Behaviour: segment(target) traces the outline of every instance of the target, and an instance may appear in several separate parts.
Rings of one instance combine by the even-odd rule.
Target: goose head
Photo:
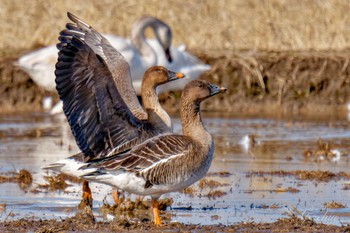
[[[151,86],[155,88],[159,85],[169,82],[184,78],[185,76],[184,74],[176,72],[171,71],[166,68],[162,66],[154,66],[147,69],[144,75],[142,83],[142,86]]]
[[[217,86],[208,82],[209,81],[201,80],[193,80],[186,85],[183,92],[182,91],[182,95],[181,99],[190,102],[194,102],[199,103],[204,100],[210,97],[215,95],[226,91],[227,89],[226,88]]]

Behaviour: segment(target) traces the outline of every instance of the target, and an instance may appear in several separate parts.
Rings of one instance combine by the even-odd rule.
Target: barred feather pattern
[[[203,168],[203,164],[208,164],[205,167],[209,168],[211,161],[204,158],[210,149],[209,147],[205,147],[196,141],[193,141],[190,137],[183,135],[162,135],[148,140],[134,148],[129,152],[112,156],[97,165],[93,165],[93,167],[97,167],[108,172],[110,171],[122,169],[128,172],[135,172],[138,176],[143,177],[146,181],[152,185],[159,185],[164,184],[166,185],[177,184],[189,179],[200,170]]]

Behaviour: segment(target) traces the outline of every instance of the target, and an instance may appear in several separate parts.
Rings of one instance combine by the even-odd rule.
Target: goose
[[[65,30],[61,31],[57,46],[60,52],[56,66],[56,87],[63,104],[63,109],[81,153],[49,165],[43,168],[59,171],[71,175],[79,175],[78,169],[81,163],[91,159],[104,157],[106,153],[120,145],[120,150],[128,148],[158,134],[172,132],[171,118],[160,105],[156,92],[157,86],[165,83],[184,78],[183,73],[176,73],[160,66],[154,66],[147,69],[144,75],[142,86],[142,97],[144,110],[139,103],[131,82],[129,65],[121,54],[111,46],[106,39],[89,25],[74,15],[67,13],[73,23],[68,23]],[[115,115],[115,111],[123,111],[126,115],[121,117],[128,117],[133,123],[134,131],[124,127],[119,115]]]
[[[154,223],[159,226],[161,222],[159,211],[158,198],[165,193],[181,190],[196,182],[206,174],[211,164],[214,150],[214,142],[210,134],[205,128],[202,122],[200,112],[200,103],[204,100],[219,93],[226,91],[226,88],[216,86],[204,80],[193,80],[185,86],[181,96],[180,110],[183,131],[183,135],[175,134],[164,134],[153,137],[125,152],[115,151],[112,150],[107,157],[101,159],[91,160],[79,169],[87,172],[81,177],[91,181],[107,184],[122,190],[139,195],[150,195],[152,199],[152,209],[154,217]],[[134,123],[125,118],[125,128]]]

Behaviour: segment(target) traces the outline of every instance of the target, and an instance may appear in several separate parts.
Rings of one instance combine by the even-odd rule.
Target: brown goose
[[[72,175],[80,175],[78,170],[82,162],[106,156],[111,150],[115,151],[128,149],[135,145],[140,143],[149,138],[159,134],[171,132],[172,130],[170,118],[160,105],[156,93],[156,86],[184,77],[182,73],[176,73],[159,66],[151,67],[145,72],[142,87],[143,104],[146,110],[145,112],[139,103],[131,82],[129,65],[120,53],[116,50],[96,31],[78,19],[76,24],[67,24],[66,30],[61,31],[58,44],[59,56],[55,71],[56,77],[57,90],[63,103],[63,109],[77,143],[82,153],[73,156],[50,165],[44,168],[55,170]],[[124,118],[129,119],[132,124],[124,127]],[[68,14],[70,18],[74,16]]]
[[[183,135],[173,134],[160,135],[149,139],[126,152],[120,153],[111,152],[107,158],[91,161],[80,169],[88,173],[83,176],[86,179],[111,185],[122,190],[139,195],[151,195],[155,225],[161,224],[157,199],[164,193],[180,190],[194,183],[204,176],[210,167],[212,160],[214,148],[214,144],[211,136],[202,123],[200,112],[200,103],[205,99],[227,90],[221,86],[221,88],[202,80],[195,80],[187,84],[184,89],[181,98],[181,116],[183,131]],[[91,169],[97,170],[91,172]]]

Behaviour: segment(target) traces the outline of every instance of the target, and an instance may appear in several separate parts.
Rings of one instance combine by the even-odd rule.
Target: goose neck
[[[181,104],[181,117],[183,132],[183,134],[189,136],[194,140],[201,141],[201,144],[211,144],[211,137],[207,130],[205,128],[202,122],[200,111],[200,101],[194,102],[182,101]]]
[[[143,106],[145,109],[148,115],[148,122],[152,124],[156,129],[162,133],[169,132],[173,131],[172,130],[171,118],[170,117],[162,107],[159,101],[158,97],[156,93],[156,87],[151,86],[147,86],[143,81],[142,86],[142,98]]]

